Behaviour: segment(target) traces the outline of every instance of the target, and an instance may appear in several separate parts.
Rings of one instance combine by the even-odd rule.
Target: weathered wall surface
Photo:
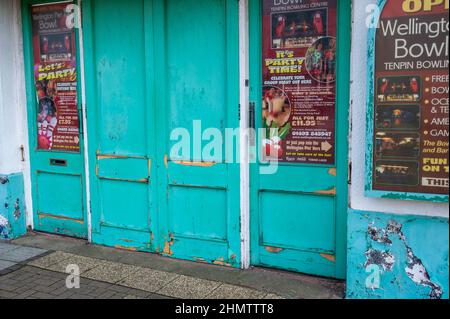
[[[350,207],[348,218],[348,264],[347,268],[348,286],[347,298],[448,298],[448,277],[449,226],[448,222],[449,212],[449,203],[418,202],[389,199],[367,198],[364,193],[365,186],[366,108],[367,39],[368,31],[366,24],[367,15],[366,10],[368,4],[376,4],[377,0],[353,0],[352,67],[351,73],[352,83],[351,93],[352,119],[351,158],[352,164],[352,177]]]
[[[26,102],[24,86],[25,85],[23,68],[22,33],[20,19],[20,0],[1,0],[0,6],[0,127],[0,237],[16,237],[25,232],[25,216],[27,212],[26,207],[31,207],[31,198],[29,178],[26,114]],[[24,184],[27,188],[27,196],[24,195]]]
[[[26,221],[24,199],[24,187],[22,174],[12,174],[7,176],[3,175],[0,175],[0,240],[10,240],[21,236],[26,233]]]
[[[369,298],[374,299],[389,298],[387,299],[398,298],[406,299],[411,298],[434,299],[449,298],[449,220],[444,218],[431,218],[420,216],[392,215],[381,213],[351,211],[349,219],[349,248],[348,265],[349,273],[347,285],[348,289],[347,298]]]

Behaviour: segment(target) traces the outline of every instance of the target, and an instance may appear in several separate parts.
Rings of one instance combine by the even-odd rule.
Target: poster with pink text
[[[70,152],[80,152],[80,122],[78,106],[78,94],[75,28],[68,28],[68,14],[66,10],[68,3],[32,6],[32,28],[35,84],[37,96],[37,110],[38,150]]]

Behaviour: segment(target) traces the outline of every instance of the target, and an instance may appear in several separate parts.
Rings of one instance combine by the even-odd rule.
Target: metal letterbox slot
[[[67,165],[67,160],[59,159],[50,159],[50,165],[53,166],[59,166],[66,167]]]

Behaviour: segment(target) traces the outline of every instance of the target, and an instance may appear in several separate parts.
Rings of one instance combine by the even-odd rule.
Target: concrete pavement
[[[288,272],[256,268],[249,270],[242,270],[166,258],[157,255],[127,251],[87,244],[85,241],[48,235],[34,233],[8,244],[0,243],[0,298],[63,299],[137,299],[175,298],[186,299],[338,299],[344,297],[344,282],[296,274]],[[80,270],[80,289],[69,289],[65,286],[68,275],[67,267],[75,264]]]

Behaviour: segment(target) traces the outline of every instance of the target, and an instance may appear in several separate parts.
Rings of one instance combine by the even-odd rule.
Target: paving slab
[[[267,293],[255,290],[226,284],[222,284],[209,295],[205,299],[226,299],[224,300],[233,299],[240,299],[259,300],[264,299]]]
[[[205,280],[187,276],[181,275],[171,283],[160,290],[156,293],[180,299],[203,299],[205,298],[221,285],[221,283],[213,281]]]
[[[77,255],[69,254],[68,258],[56,263],[46,267],[46,269],[57,272],[66,273],[68,266],[73,265],[78,266],[81,274],[83,274],[88,271],[102,265],[106,262],[101,260]]]
[[[0,271],[2,271],[12,267],[17,264],[13,262],[0,260]]]
[[[4,243],[1,243],[0,241],[0,254],[8,252],[15,249],[19,248],[20,246]]]
[[[29,265],[40,268],[44,269],[48,269],[49,267],[65,260],[73,256],[72,254],[67,253],[59,251],[57,251],[41,258],[32,261],[28,263]]]
[[[14,262],[23,262],[30,259],[38,256],[43,254],[47,252],[46,250],[36,248],[24,247],[20,247],[1,253],[0,254],[0,260],[2,260]]]
[[[239,279],[236,284],[240,286],[252,287],[253,289],[260,290],[280,295],[284,298],[293,299],[328,299],[333,295],[344,297],[345,291],[342,283],[338,285],[336,280],[316,277],[293,273],[285,271],[279,271],[262,268],[244,272],[241,272]]]
[[[117,284],[124,286],[142,290],[154,293],[160,290],[169,284],[181,275],[171,273],[142,268],[138,271],[136,273],[132,274],[121,281]]]
[[[127,265],[105,261],[105,262],[98,266],[82,274],[82,277],[88,278],[94,280],[106,282],[115,284],[123,280],[127,277],[142,270],[142,268],[134,266]]]

